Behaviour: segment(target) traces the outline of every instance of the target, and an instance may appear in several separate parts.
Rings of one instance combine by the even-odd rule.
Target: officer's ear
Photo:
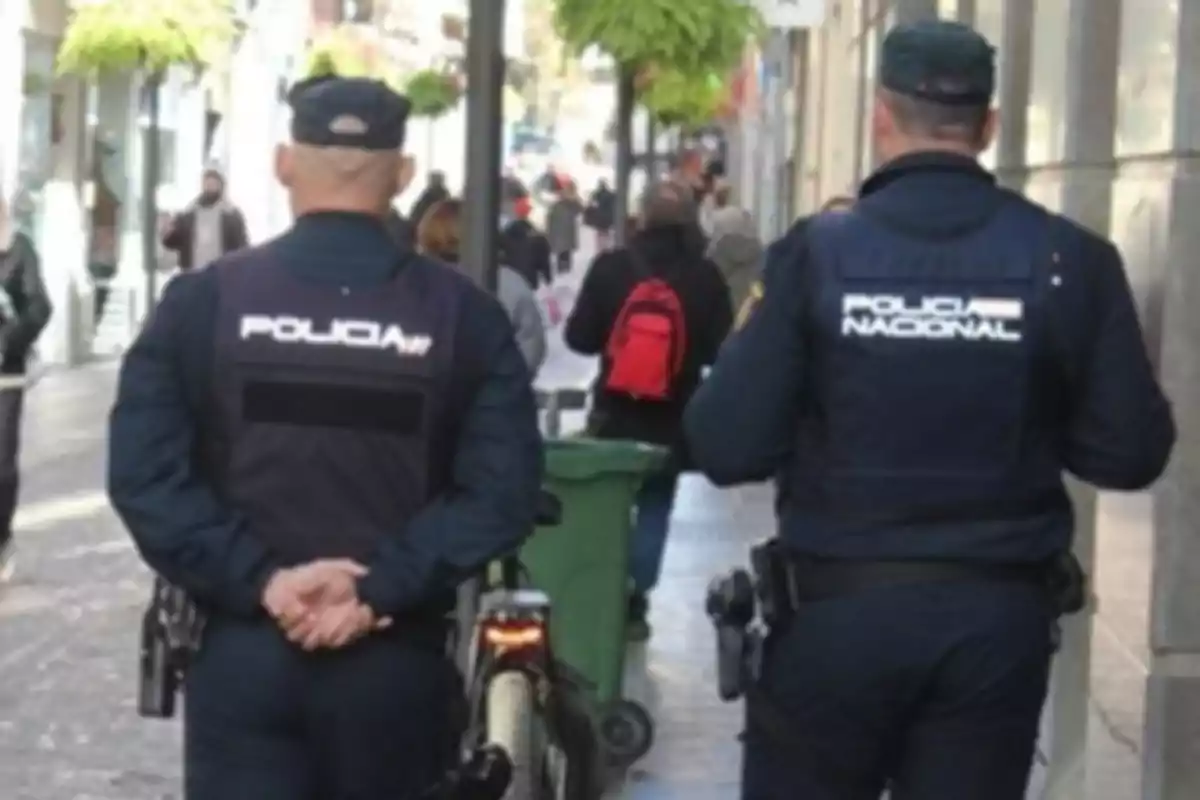
[[[274,160],[274,165],[276,177],[280,184],[286,188],[291,188],[294,176],[294,160],[291,148],[286,144],[281,144],[276,145]]]
[[[413,180],[416,172],[415,161],[412,156],[405,154],[401,154],[398,170],[396,195],[402,194],[406,190]]]

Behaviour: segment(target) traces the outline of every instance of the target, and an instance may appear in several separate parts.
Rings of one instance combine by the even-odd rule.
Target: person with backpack
[[[729,291],[718,268],[708,259],[689,231],[695,226],[694,207],[681,188],[668,182],[648,186],[641,201],[639,225],[627,246],[599,253],[585,276],[563,334],[568,347],[579,354],[599,357],[599,370],[594,383],[589,433],[600,438],[633,440],[676,449],[681,440],[681,421],[685,405],[701,382],[703,369],[712,363],[731,326],[733,314]],[[658,582],[679,473],[686,465],[686,458],[671,458],[668,466],[648,479],[637,496],[631,556],[630,639],[648,638],[649,594]]]

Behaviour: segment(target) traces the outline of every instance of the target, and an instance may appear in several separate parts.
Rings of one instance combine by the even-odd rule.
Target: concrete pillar
[[[1109,209],[1114,171],[1112,166],[1120,0],[1058,0],[1037,3],[1034,23],[1033,66],[1034,81],[1028,117],[1029,193],[1106,236],[1109,229]],[[1056,661],[1043,744],[1049,758],[1048,797],[1057,798],[1089,796],[1090,704],[1103,701],[1094,695],[1093,667],[1103,670],[1105,660],[1094,666],[1092,616],[1083,614],[1064,622],[1063,647]],[[1105,609],[1106,567],[1096,562],[1097,493],[1077,483],[1070,488],[1076,511],[1075,552],[1087,571],[1095,577],[1101,609]],[[1112,789],[1112,780],[1105,780],[1106,789]]]
[[[1032,49],[1032,33],[1034,0],[978,0],[976,10],[977,23],[999,48],[998,105],[1001,117],[1001,124],[991,153],[987,155],[1000,181],[1011,188],[1020,190],[1025,184],[1028,175],[1026,153],[1028,134],[1028,112],[1030,100],[1033,64]]]
[[[1196,521],[1200,516],[1200,359],[1200,314],[1200,276],[1194,266],[1200,250],[1200,183],[1194,173],[1194,154],[1200,146],[1200,111],[1195,100],[1200,86],[1200,0],[1180,0],[1168,3],[1126,3],[1122,13],[1116,139],[1118,175],[1113,198],[1114,233],[1126,256],[1130,278],[1139,300],[1148,339],[1174,407],[1180,437],[1171,466],[1150,497],[1126,503],[1102,523],[1125,528],[1126,536],[1150,537],[1154,576],[1149,601],[1150,634],[1142,764],[1144,769],[1142,797],[1155,800],[1179,800],[1200,796],[1200,543]]]

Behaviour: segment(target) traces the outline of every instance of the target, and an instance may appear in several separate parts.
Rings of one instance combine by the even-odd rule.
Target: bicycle
[[[472,637],[459,643],[459,660],[467,680],[470,715],[469,742],[502,747],[512,763],[512,773],[504,800],[599,800],[603,790],[596,732],[581,693],[582,679],[554,657],[550,643],[551,601],[545,593],[525,586],[524,569],[514,553],[498,561],[498,580],[477,582],[460,595],[459,624],[472,620]],[[548,413],[548,435],[558,436],[558,411],[563,408],[581,408],[587,397],[583,393],[539,393],[539,403]],[[562,508],[557,496],[542,492],[535,524],[544,528],[561,524]]]
[[[516,556],[507,556],[499,562],[500,582],[481,595],[469,682],[470,732],[482,744],[500,746],[512,763],[511,779],[503,800],[598,800],[602,792],[598,763],[599,750],[591,719],[579,695],[580,679],[553,656],[549,638],[551,603],[543,592],[523,587],[522,568]],[[554,496],[544,492],[538,516],[539,527],[556,525],[562,513]]]

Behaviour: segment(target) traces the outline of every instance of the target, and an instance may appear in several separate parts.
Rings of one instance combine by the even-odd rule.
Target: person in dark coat
[[[718,268],[704,254],[689,232],[694,214],[686,196],[675,185],[663,183],[649,186],[641,202],[639,224],[628,246],[599,253],[588,270],[565,327],[565,343],[578,354],[600,357],[599,370],[592,389],[593,400],[589,431],[600,438],[632,440],[675,448],[682,438],[681,418],[687,403],[701,381],[703,369],[715,361],[720,346],[731,326],[733,313],[728,289]],[[612,364],[607,349],[622,308],[636,285],[649,278],[659,278],[671,286],[680,301],[685,321],[686,347],[670,401],[646,401],[606,390]],[[630,638],[643,639],[649,635],[648,614],[649,594],[658,582],[680,466],[674,461],[666,469],[650,478],[638,494],[631,557]]]
[[[184,271],[205,266],[223,255],[249,246],[248,233],[243,215],[226,197],[224,176],[218,171],[210,168],[204,172],[202,192],[187,209],[172,219],[162,237],[163,246],[177,254],[179,270]]]
[[[579,246],[579,229],[583,208],[574,183],[568,183],[560,192],[547,211],[546,224],[546,237],[554,258],[555,270],[556,274],[564,274],[570,271],[575,253]]]
[[[451,195],[445,184],[445,173],[435,170],[430,173],[428,183],[410,209],[409,219],[414,226],[419,227],[424,216],[435,204],[450,199]]]
[[[39,258],[30,237],[16,229],[4,202],[0,200],[0,582],[10,580],[15,564],[12,524],[18,501],[20,431],[28,368],[33,347],[51,317],[52,307],[42,277]]]
[[[610,246],[612,232],[615,225],[616,196],[605,180],[600,179],[589,198],[588,204],[584,211],[583,220],[584,224],[595,231],[597,250],[606,250]]]
[[[163,579],[185,590],[208,616],[203,641],[186,674],[185,795],[190,800],[417,797],[440,778],[461,753],[463,687],[447,651],[447,618],[459,584],[502,554],[512,552],[532,532],[542,476],[542,446],[529,371],[498,300],[443,263],[397,248],[383,223],[396,190],[408,102],[377,80],[327,78],[304,81],[292,90],[292,142],[281,147],[276,167],[297,218],[284,235],[173,280],[124,360],[109,426],[108,493],[144,560]]]
[[[500,251],[505,263],[522,276],[533,290],[550,285],[553,279],[551,247],[547,238],[530,220],[533,204],[528,196],[518,198],[511,204],[512,218],[503,225],[500,234]]]

